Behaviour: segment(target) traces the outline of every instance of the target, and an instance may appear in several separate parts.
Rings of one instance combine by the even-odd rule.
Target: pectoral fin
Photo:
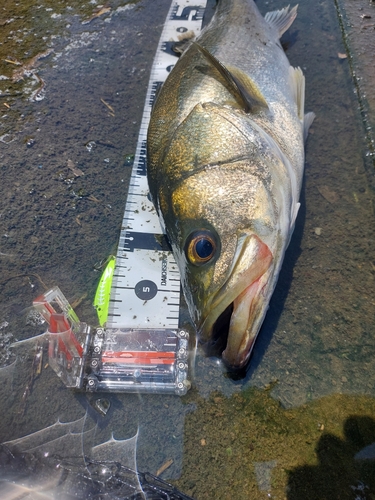
[[[289,76],[290,86],[293,93],[295,102],[297,106],[298,116],[302,123],[304,119],[304,113],[305,91],[305,78],[301,68],[297,67],[297,68],[290,66],[289,69]]]
[[[296,219],[299,211],[300,205],[299,201],[298,203],[295,204],[292,209],[290,225],[290,234],[292,234],[294,230],[295,224]]]
[[[308,112],[310,113],[305,114],[304,119],[304,141],[306,142],[309,130],[309,129],[315,118],[316,114],[312,112]]]
[[[305,78],[302,71],[300,67],[294,68],[290,65],[289,72],[289,79],[295,102],[297,106],[298,117],[301,121],[303,128],[304,141],[306,141],[309,129],[315,117],[315,113],[311,112],[304,114],[305,88]]]
[[[225,66],[205,48],[195,42],[192,42],[205,57],[210,66],[218,72],[224,81],[224,84],[231,93],[239,105],[247,112],[257,112],[263,109],[268,109],[268,105],[263,95],[256,85],[248,75],[241,70],[237,68],[229,66]]]

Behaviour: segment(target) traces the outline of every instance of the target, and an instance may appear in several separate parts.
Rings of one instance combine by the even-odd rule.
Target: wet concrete
[[[363,122],[367,144],[367,150],[364,152],[370,184],[375,188],[375,92],[374,88],[375,74],[375,2],[368,0],[360,0],[356,1],[346,0],[335,0],[336,6],[343,35],[343,39],[346,47],[346,52],[360,111]]]
[[[225,376],[218,361],[198,353],[192,391],[183,399],[167,396],[110,395],[111,409],[105,417],[95,414],[89,396],[66,389],[44,360],[42,371],[29,385],[36,345],[10,350],[11,342],[44,332],[45,326],[35,322],[27,310],[35,296],[57,284],[75,306],[80,319],[97,324],[92,302],[103,261],[116,249],[130,172],[127,156],[134,153],[151,64],[170,1],[111,2],[111,10],[103,12],[91,1],[7,4],[0,16],[3,39],[0,46],[0,128],[0,165],[1,173],[0,226],[1,362],[6,365],[17,357],[16,363],[0,371],[1,426],[0,441],[17,438],[61,421],[73,421],[88,412],[88,421],[97,425],[94,445],[110,439],[112,432],[117,440],[134,436],[139,429],[137,456],[140,469],[155,472],[170,459],[174,461],[162,476],[178,480],[180,488],[199,498],[239,498],[308,498],[306,491],[317,490],[317,498],[351,498],[362,480],[367,496],[375,494],[369,462],[356,462],[355,455],[375,440],[372,420],[375,382],[374,298],[375,294],[375,245],[373,200],[371,138],[366,128],[374,120],[370,65],[361,36],[374,36],[375,31],[360,24],[374,19],[361,17],[360,7],[374,11],[373,2],[300,1],[298,18],[283,40],[292,65],[302,67],[306,76],[306,110],[317,113],[308,142],[302,206],[280,279],[245,379],[234,381]],[[279,1],[257,2],[263,13],[280,7]],[[355,471],[340,487],[340,477],[351,469]],[[341,32],[336,7],[342,15]]]

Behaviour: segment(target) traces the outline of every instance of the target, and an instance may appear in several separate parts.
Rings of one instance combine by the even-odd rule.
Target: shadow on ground
[[[303,466],[295,468],[289,472],[287,500],[299,500],[304,497],[311,500],[366,499],[375,499],[375,422],[371,417],[351,416],[344,423],[344,440],[330,433],[323,434],[319,440],[316,449],[316,453],[319,464],[315,466]]]

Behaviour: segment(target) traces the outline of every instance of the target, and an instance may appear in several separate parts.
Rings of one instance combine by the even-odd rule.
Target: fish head
[[[197,105],[175,131],[163,158],[163,167],[168,179],[159,189],[158,206],[179,267],[184,294],[201,342],[209,348],[222,343],[222,357],[227,366],[238,369],[246,365],[256,337],[265,316],[276,279],[275,271],[283,241],[279,210],[275,196],[275,181],[271,174],[271,164],[280,161],[260,136],[257,127],[252,127],[243,113],[208,103]]]

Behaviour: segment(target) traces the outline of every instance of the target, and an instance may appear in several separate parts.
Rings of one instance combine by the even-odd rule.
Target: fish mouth
[[[270,277],[273,257],[269,248],[256,234],[250,234],[244,240],[233,270],[228,280],[211,302],[210,309],[202,322],[199,332],[208,354],[220,353],[224,362],[229,370],[240,370],[245,366],[249,359],[254,343],[268,307],[264,291],[268,289],[267,285]]]

